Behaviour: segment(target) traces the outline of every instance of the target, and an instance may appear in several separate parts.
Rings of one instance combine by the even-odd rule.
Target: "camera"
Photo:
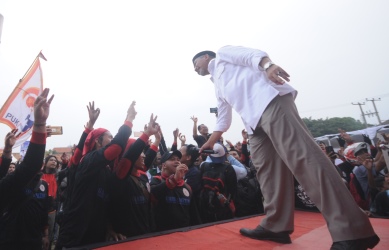
[[[218,113],[218,108],[216,107],[214,108],[210,108],[210,113]]]

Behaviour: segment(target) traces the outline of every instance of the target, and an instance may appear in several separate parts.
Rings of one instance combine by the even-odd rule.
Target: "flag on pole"
[[[34,121],[34,103],[36,99],[43,91],[43,83],[42,72],[39,58],[42,53],[40,52],[23,78],[19,82],[0,110],[0,123],[3,123],[7,125],[12,129],[18,129],[18,131],[14,148],[21,145],[30,138]]]

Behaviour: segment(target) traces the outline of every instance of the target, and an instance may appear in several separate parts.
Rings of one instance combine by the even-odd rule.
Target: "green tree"
[[[346,131],[351,131],[363,129],[365,128],[363,124],[360,121],[350,117],[338,117],[322,119],[319,119],[315,120],[310,117],[308,118],[304,118],[302,119],[314,137],[317,137],[322,136],[328,134],[334,134],[338,133],[338,129],[340,128],[345,130]]]

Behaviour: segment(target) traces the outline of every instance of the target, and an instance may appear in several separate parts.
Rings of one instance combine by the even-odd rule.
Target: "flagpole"
[[[33,62],[24,75],[19,81],[19,84],[29,72],[35,63],[35,62],[39,57],[41,53],[41,50],[36,57]]]

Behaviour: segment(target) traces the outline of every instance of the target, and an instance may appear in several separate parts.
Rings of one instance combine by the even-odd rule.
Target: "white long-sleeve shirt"
[[[214,131],[226,132],[230,127],[232,120],[232,108],[240,115],[248,134],[252,134],[268,104],[278,95],[282,96],[291,93],[296,97],[297,92],[293,87],[286,83],[282,85],[278,85],[268,79],[266,72],[259,66],[261,59],[268,56],[265,52],[256,49],[234,46],[226,46],[219,49],[215,59],[211,60],[208,66],[208,70],[212,76],[211,79],[214,83],[216,96],[218,105],[218,116],[216,125]]]

